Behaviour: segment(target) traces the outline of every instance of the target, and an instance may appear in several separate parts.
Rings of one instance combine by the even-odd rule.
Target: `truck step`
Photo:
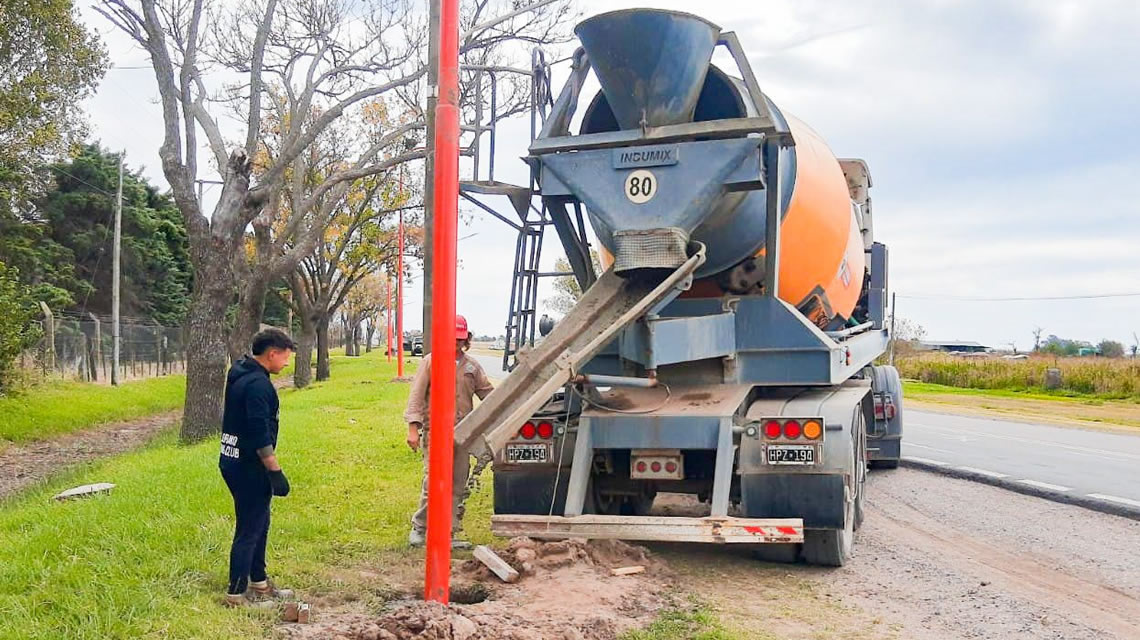
[[[804,531],[802,518],[766,519],[723,517],[692,518],[688,517],[584,515],[574,517],[500,514],[492,516],[491,529],[493,534],[504,537],[524,536],[539,539],[561,539],[574,538],[707,543],[721,544],[802,543]]]

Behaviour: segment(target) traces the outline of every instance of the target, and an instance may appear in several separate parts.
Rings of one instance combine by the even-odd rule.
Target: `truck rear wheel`
[[[866,428],[864,416],[861,409],[857,407],[852,418],[854,443],[852,448],[853,454],[853,486],[843,492],[850,497],[845,507],[844,525],[842,529],[805,529],[802,553],[805,562],[815,565],[837,567],[843,566],[851,554],[854,542],[855,531],[861,526],[864,516],[863,504],[865,493],[866,463]]]
[[[895,366],[872,366],[872,391],[877,394],[890,394],[895,410],[895,416],[885,422],[885,433],[881,429],[878,434],[871,434],[874,429],[870,430],[873,449],[870,467],[874,469],[895,469],[899,466],[901,451],[901,440],[903,428],[903,398],[901,378]],[[869,424],[868,426],[877,428],[882,422]]]

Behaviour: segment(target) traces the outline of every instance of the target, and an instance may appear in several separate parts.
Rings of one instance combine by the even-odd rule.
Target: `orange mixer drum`
[[[865,273],[865,257],[862,237],[842,170],[835,156],[817,133],[798,119],[782,112],[795,140],[794,155],[793,171],[793,179],[784,182],[791,185],[791,196],[786,207],[781,229],[780,298],[795,306],[817,326],[828,328],[840,325],[850,317],[860,297]],[[698,280],[684,297],[713,297],[737,293],[725,291],[720,273]],[[603,246],[599,248],[602,268],[609,268],[614,258]],[[759,259],[765,252],[762,246],[754,255]],[[701,229],[694,232],[694,239],[701,240]]]
[[[855,215],[844,175],[837,160],[817,133],[798,120],[785,114],[795,143],[796,160],[794,188],[782,223],[778,297],[794,305],[818,326],[827,327],[837,317],[845,320],[850,317],[860,297],[865,273],[865,259],[862,235]]]

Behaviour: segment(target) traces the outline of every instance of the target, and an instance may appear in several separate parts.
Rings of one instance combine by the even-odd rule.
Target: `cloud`
[[[1140,56],[1140,3],[1130,0],[917,0],[913,2],[806,0],[723,0],[696,6],[689,0],[589,0],[582,3],[586,14],[645,5],[697,13],[738,33],[763,88],[782,106],[819,130],[839,156],[866,158],[873,176],[877,235],[891,246],[893,286],[901,293],[998,296],[1090,293],[1140,288],[1140,126],[1140,76],[1133,67]],[[1140,313],[1140,298],[1060,303],[965,303],[960,301],[904,300],[899,312],[924,324],[932,336],[999,342],[1017,338],[1024,347],[1035,324],[1051,333],[1089,339],[1112,337],[1129,343]],[[459,235],[479,231],[479,235],[460,244],[459,306],[483,332],[499,332],[506,318],[515,236],[511,228],[483,215]],[[127,146],[131,160],[149,165],[148,175],[161,179],[157,154],[161,130],[150,71],[113,71],[93,102],[94,131],[110,146]],[[521,185],[528,179],[520,161],[529,140],[527,121],[504,123],[498,139],[497,178]],[[113,33],[112,60],[122,64],[146,64],[145,55]],[[552,233],[544,247],[544,269],[562,252]]]

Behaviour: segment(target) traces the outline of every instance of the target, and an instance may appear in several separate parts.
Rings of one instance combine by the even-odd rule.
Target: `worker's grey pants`
[[[461,531],[466,499],[468,495],[468,488],[467,484],[470,471],[470,453],[465,449],[456,448],[454,456],[452,491],[452,533],[453,537]],[[429,430],[425,429],[421,438],[421,444],[424,455],[424,473],[421,485],[421,492],[419,505],[411,520],[413,529],[422,532],[426,532],[427,520],[428,488],[429,450],[428,443],[430,436]]]

